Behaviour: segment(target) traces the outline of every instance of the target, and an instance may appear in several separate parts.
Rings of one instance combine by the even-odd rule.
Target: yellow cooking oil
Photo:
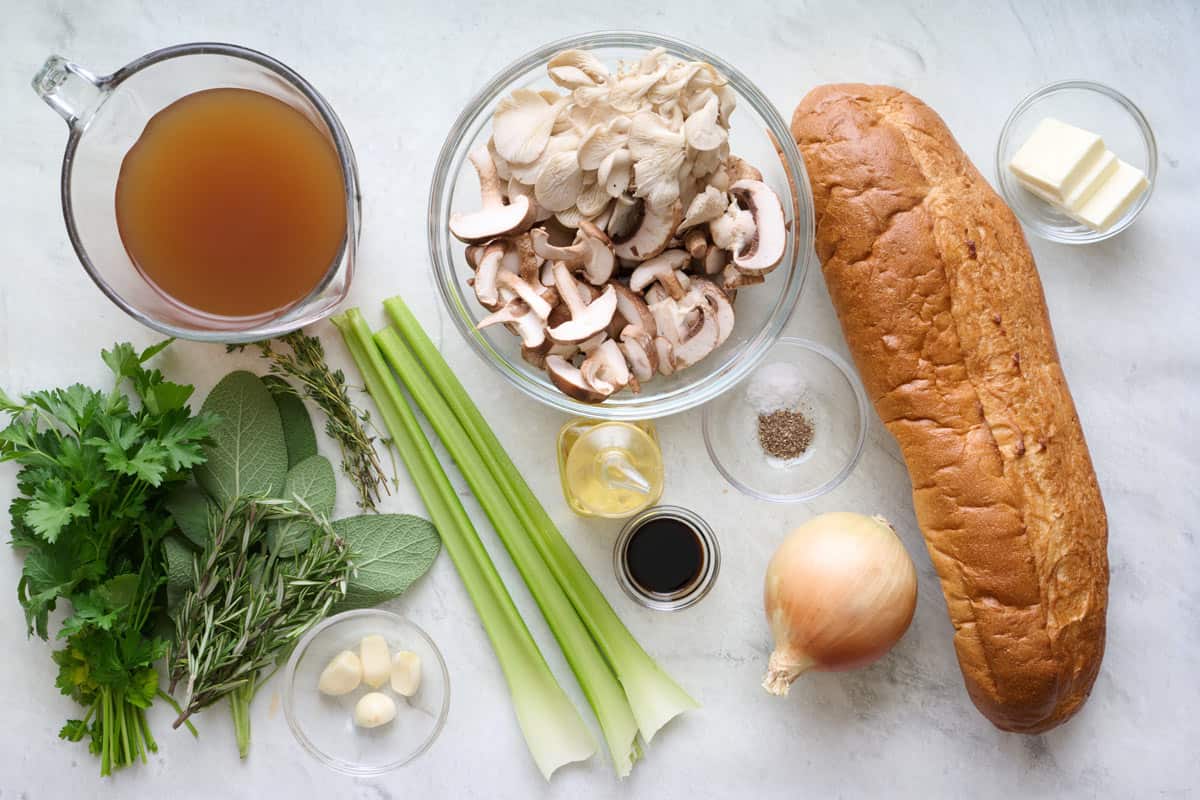
[[[560,476],[565,499],[569,507],[579,515],[589,517],[620,518],[630,516],[654,504],[662,494],[664,479],[663,459],[655,428],[651,422],[628,422],[576,419],[565,424],[559,432],[557,452]]]

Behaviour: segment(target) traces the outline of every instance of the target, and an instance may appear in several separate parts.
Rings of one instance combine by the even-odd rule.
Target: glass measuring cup
[[[246,342],[272,337],[304,326],[331,313],[350,288],[360,227],[360,197],[356,163],[347,134],[331,107],[313,87],[288,66],[260,52],[224,43],[191,43],[153,51],[107,76],[99,76],[59,56],[51,56],[32,81],[33,89],[68,123],[69,135],[61,175],[61,199],[70,241],[85,270],[106,296],[138,321],[168,335],[201,341]],[[346,210],[346,233],[339,251],[320,282],[306,296],[282,308],[252,317],[223,317],[188,307],[160,292],[145,279],[129,257],[118,230],[114,197],[122,161],[153,115],[185,95],[212,88],[244,88],[267,94],[296,108],[329,138],[341,166]]]

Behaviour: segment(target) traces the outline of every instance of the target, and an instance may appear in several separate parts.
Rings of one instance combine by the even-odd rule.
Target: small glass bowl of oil
[[[567,423],[560,430],[557,449],[559,472],[565,500],[572,511],[582,516],[619,519],[632,515],[654,504],[662,494],[664,482],[663,460],[655,428],[651,422],[626,422],[579,419]]]

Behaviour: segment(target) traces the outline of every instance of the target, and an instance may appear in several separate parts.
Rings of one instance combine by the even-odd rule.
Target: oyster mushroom
[[[602,84],[608,77],[608,69],[592,52],[578,49],[567,49],[556,54],[547,62],[548,73],[555,83],[566,88],[576,88],[580,86]]]
[[[633,117],[629,135],[628,147],[634,159],[635,196],[644,198],[651,209],[666,209],[679,200],[678,176],[686,155],[686,138],[682,132],[671,130],[655,112],[640,112]]]
[[[654,257],[667,248],[679,223],[682,213],[681,204],[677,200],[665,209],[658,209],[647,203],[642,203],[640,217],[636,219],[636,224],[626,236],[620,236],[613,232],[611,221],[609,229],[614,246],[614,253],[620,258],[641,261]]]
[[[752,216],[754,223],[754,233],[740,248],[733,250],[733,262],[742,272],[764,274],[774,269],[783,257],[787,232],[782,208],[779,198],[771,188],[758,180],[739,180],[731,186],[730,193]]]
[[[541,207],[554,212],[562,212],[572,207],[583,190],[584,176],[579,164],[577,151],[568,150],[555,153],[546,160],[537,175],[534,185],[534,197]]]
[[[557,261],[554,268],[554,272],[557,291],[568,309],[570,316],[569,320],[549,328],[548,333],[556,343],[578,343],[604,330],[609,324],[616,311],[616,291],[609,285],[598,298],[585,304],[579,296],[578,286],[566,264]]]
[[[608,154],[597,168],[597,181],[611,197],[620,197],[628,189],[632,175],[632,168],[633,158],[629,150],[622,148]]]
[[[688,116],[684,124],[684,132],[688,146],[700,151],[714,151],[727,141],[728,133],[719,123],[719,102],[717,96],[710,92],[707,102],[698,110]]]
[[[728,199],[724,192],[710,185],[703,192],[696,195],[689,204],[687,212],[677,229],[681,231],[716,219],[724,214],[729,204]]]
[[[580,366],[581,376],[585,383],[606,397],[610,396],[629,385],[630,372],[623,352],[616,342],[607,338],[591,351]]]
[[[500,101],[493,115],[493,126],[492,139],[495,150],[508,164],[528,164],[537,160],[547,146],[556,119],[565,99],[551,100],[539,92],[526,88],[518,88]]]
[[[545,358],[545,369],[551,381],[558,389],[574,399],[587,403],[598,403],[604,401],[609,396],[594,388],[585,381],[580,369],[561,356],[550,355]]]
[[[481,194],[481,210],[469,213],[453,213],[449,221],[449,227],[454,236],[465,243],[476,244],[517,232],[527,230],[533,223],[535,210],[529,198],[521,196],[511,198],[512,202],[505,203],[495,166],[486,147],[482,146],[472,150],[468,157],[478,174]]]

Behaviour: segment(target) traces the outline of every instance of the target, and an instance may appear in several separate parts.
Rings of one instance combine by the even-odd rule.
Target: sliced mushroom
[[[588,403],[600,403],[608,397],[589,385],[584,379],[580,368],[576,367],[563,357],[555,355],[550,355],[545,358],[545,369],[553,384],[561,391],[573,398]]]
[[[514,299],[499,310],[485,317],[478,322],[476,328],[482,330],[496,324],[504,324],[520,336],[523,347],[536,348],[542,346],[546,339],[546,321],[538,317],[522,299]]]
[[[631,324],[626,326],[620,333],[620,347],[625,356],[634,377],[640,382],[645,382],[651,380],[658,367],[658,354],[650,334],[640,326]]]
[[[747,180],[762,181],[763,177],[761,172],[743,159],[735,155],[731,155],[726,159],[725,168],[730,178],[731,183],[743,180]]]
[[[635,228],[625,236],[619,236],[613,232],[611,221],[609,230],[613,241],[615,254],[621,258],[643,261],[659,254],[668,246],[679,223],[682,212],[681,203],[676,201],[664,210],[658,210],[648,204],[643,204],[642,212]]]
[[[703,228],[694,228],[685,232],[683,243],[686,250],[690,255],[692,259],[700,260],[704,259],[709,249],[709,244],[707,234]]]
[[[671,299],[670,296],[660,283],[655,282],[647,289],[644,295],[644,299],[648,306],[666,299]]]
[[[758,180],[740,180],[731,185],[730,192],[754,219],[754,235],[738,250],[733,250],[733,261],[741,271],[763,275],[774,269],[783,257],[786,241],[786,229],[783,211],[779,198],[770,187]]]
[[[617,315],[628,325],[638,326],[650,335],[654,335],[657,331],[655,320],[646,303],[640,295],[624,285],[617,283],[611,283],[617,295]]]
[[[611,339],[606,339],[589,354],[580,367],[581,375],[585,383],[606,397],[610,396],[629,385],[630,372],[623,353],[618,344]]]
[[[473,284],[473,288],[478,302],[490,311],[496,311],[502,304],[499,290],[500,284],[499,277],[506,249],[502,243],[494,242],[483,248],[483,254],[476,269]]]
[[[740,207],[735,199],[729,205],[723,215],[707,223],[713,243],[717,246],[731,253],[736,254],[744,249],[756,234],[753,214],[749,211]]]
[[[713,246],[708,249],[704,257],[703,266],[703,270],[706,275],[715,275],[721,272],[725,268],[728,261],[728,252],[719,247]]]
[[[600,346],[605,341],[609,338],[605,331],[601,331],[593,336],[577,344],[576,349],[586,355],[590,354]]]
[[[543,321],[547,320],[552,310],[552,304],[539,293],[537,289],[514,273],[502,271],[497,280],[499,286],[510,290],[528,306],[529,310]]]
[[[554,268],[556,287],[570,314],[570,319],[549,329],[549,335],[557,343],[578,343],[604,330],[609,324],[616,310],[616,293],[610,284],[598,298],[586,304],[579,297],[578,286],[565,263],[557,262]]]
[[[718,347],[720,330],[718,326],[716,313],[706,306],[702,309],[701,321],[698,326],[693,326],[689,331],[688,337],[674,346],[673,353],[674,367],[680,369],[695,364]]]
[[[697,296],[710,304],[714,312],[718,329],[717,347],[721,346],[728,338],[734,329],[735,316],[733,307],[726,293],[711,281],[701,278],[693,278],[688,294],[689,298]]]
[[[558,262],[562,262],[573,267],[583,267],[586,279],[594,285],[601,285],[610,279],[616,265],[614,253],[608,236],[593,224],[581,219],[577,242],[567,247],[557,246],[550,244],[548,235],[544,230],[534,229],[530,235],[533,250],[539,257]]]
[[[694,298],[697,304],[682,304],[672,298],[649,305],[654,315],[660,332],[672,346],[672,364],[675,369],[681,369],[697,362],[717,347],[720,332],[715,309],[700,296]]]
[[[658,359],[658,369],[661,374],[665,376],[669,376],[673,374],[675,370],[673,350],[673,346],[669,340],[663,336],[657,336],[654,340],[655,351]]]
[[[748,286],[760,284],[765,282],[765,276],[761,274],[741,272],[735,264],[730,264],[724,268],[722,275],[722,281],[721,286],[728,292],[736,292],[737,289]]]
[[[485,245],[468,245],[465,249],[465,259],[472,270],[477,270],[485,250]]]
[[[468,157],[478,173],[481,195],[481,210],[469,213],[455,213],[451,215],[449,225],[451,232],[461,241],[468,243],[479,243],[528,229],[533,223],[535,209],[527,197],[520,196],[512,198],[510,203],[505,203],[496,169],[486,146],[481,146],[470,152]]]
[[[630,278],[630,289],[635,292],[644,291],[653,281],[660,283],[670,296],[677,299],[682,297],[687,288],[683,283],[687,278],[679,271],[690,262],[690,256],[686,250],[668,250],[644,262],[635,269]]]

